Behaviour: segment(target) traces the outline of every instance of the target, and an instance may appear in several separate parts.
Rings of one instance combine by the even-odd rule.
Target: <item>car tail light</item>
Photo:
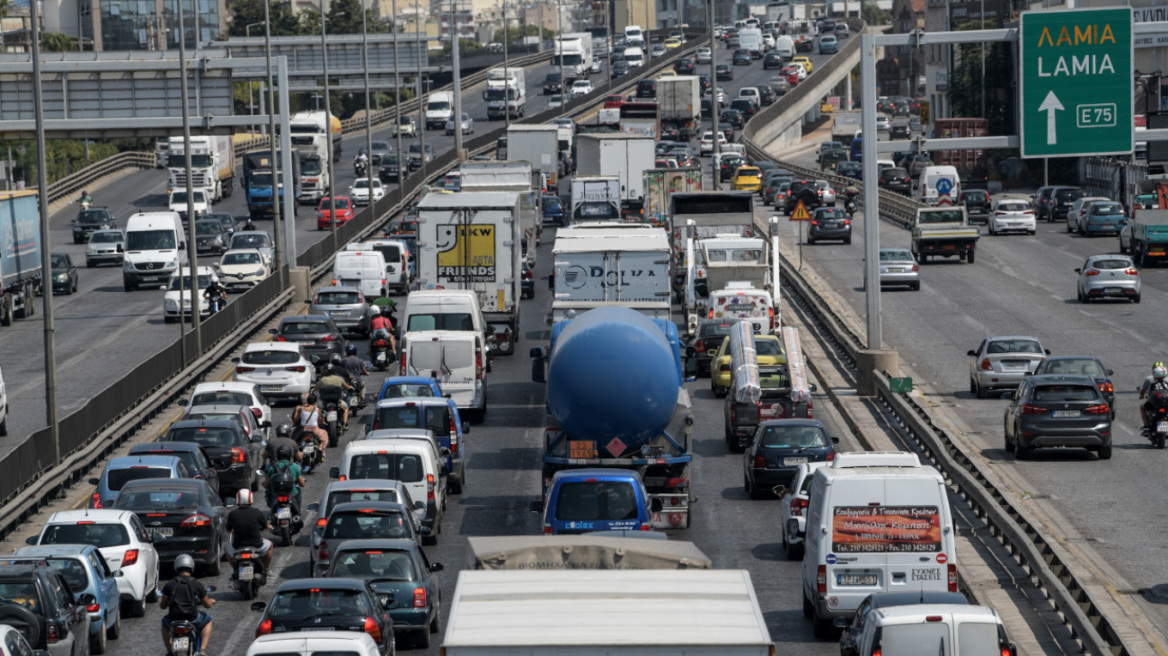
[[[1001,211],[996,211],[994,212],[995,216],[1003,216],[1007,214],[1007,212]]]
[[[700,340],[695,341],[693,345],[695,352],[700,353],[705,353],[705,348],[704,341],[699,339]]]
[[[100,604],[95,601],[95,602],[86,606],[87,612],[93,613],[100,612],[101,608]]]
[[[773,333],[775,328],[775,323],[774,308],[769,306],[768,310],[770,331]]]
[[[139,556],[139,549],[129,549],[125,552],[121,566],[123,568],[136,564]]]
[[[948,591],[953,592],[958,592],[958,578],[956,564],[950,564],[947,566],[948,574]]]
[[[1048,411],[1048,409],[1043,407],[1035,406],[1028,404],[1024,404],[1021,409],[1023,415],[1031,415],[1046,414]]]
[[[286,342],[288,341],[286,337],[282,336],[276,336],[275,341],[280,342]]]
[[[435,500],[435,482],[433,474],[427,474],[427,500]]]
[[[339,340],[339,336],[335,334],[329,334],[324,336],[321,340],[323,342],[334,342]]]
[[[845,225],[850,225],[850,219],[845,219],[844,222]]]
[[[827,580],[826,565],[819,565],[817,569],[817,592],[823,594],[827,593]]]
[[[94,491],[92,497],[93,502],[93,506],[95,509],[99,509],[103,508],[102,502],[99,493],[96,491]]]
[[[380,643],[381,639],[381,634],[380,627],[374,618],[370,616],[365,618],[364,625],[364,631],[372,637],[374,641]]]
[[[240,447],[232,447],[232,458],[231,463],[246,463],[246,454],[244,448]]]
[[[1085,271],[1083,275],[1088,276],[1095,276],[1100,275],[1101,271],[1097,269],[1087,269],[1089,270]]]
[[[291,497],[287,496],[277,496],[277,499],[278,503],[289,503]]]
[[[327,524],[327,517],[320,517],[316,522],[316,526],[320,528],[324,528]]]
[[[735,424],[738,420],[738,415],[737,408],[738,404],[735,402],[730,405],[730,422]]]
[[[1084,412],[1091,414],[1108,414],[1110,411],[1109,405],[1105,404],[1098,405],[1092,406],[1085,408]]]
[[[405,349],[401,349],[400,358],[400,375],[404,376],[407,375],[407,352]]]
[[[1135,276],[1139,275],[1139,273],[1138,269],[1134,268],[1129,268],[1124,270],[1124,273],[1128,275]]]
[[[181,526],[186,528],[207,526],[211,525],[211,518],[201,513],[196,513],[186,518],[181,522]]]
[[[427,593],[425,587],[417,587],[414,591],[414,599],[413,603],[414,607],[419,608],[427,606]]]
[[[51,621],[46,621],[46,642],[50,644],[55,644],[60,640],[61,634],[60,628],[57,622]]]
[[[915,263],[912,267],[911,271],[914,272],[919,272],[919,266],[916,264]]]
[[[476,349],[475,354],[475,379],[482,379],[483,375],[482,354],[481,349]]]
[[[458,434],[458,428],[452,416],[449,416],[449,434],[451,438],[456,439]]]
[[[237,366],[235,369],[235,373],[240,374],[255,371],[255,367],[245,366]],[[283,338],[278,338],[282,341],[283,341]]]
[[[258,626],[255,634],[257,638],[263,635],[266,635],[272,633],[272,621],[269,619],[264,619]]]
[[[765,457],[760,454],[755,457],[753,466],[756,468],[766,468],[767,465]]]
[[[302,365],[297,366],[293,366],[285,367],[285,370],[300,373],[306,372],[306,367]],[[256,413],[257,420],[260,416],[260,412],[257,408],[252,410]]]
[[[1026,210],[1022,212],[1024,213],[1022,214],[1028,215],[1032,215],[1034,214],[1033,210]]]
[[[979,366],[983,370],[988,371],[992,369],[992,365],[989,359],[985,357]]]
[[[254,408],[254,406],[251,410],[253,414],[256,419],[260,419],[262,416],[262,411],[258,408]],[[301,368],[301,371],[303,371],[303,368]]]
[[[317,557],[318,561],[327,562],[328,558],[328,547],[329,543],[326,541],[322,541],[319,546],[319,549]]]
[[[1112,382],[1103,382],[1098,384],[1099,390],[1104,393],[1114,393],[1114,388]]]
[[[553,528],[550,526],[545,525],[543,529],[543,534],[548,535],[552,535],[553,533]]]
[[[804,511],[808,506],[808,500],[800,497],[794,497],[790,503],[790,515],[799,517],[803,516]]]
[[[730,370],[730,364],[723,364],[719,366],[719,371],[722,372],[729,372]]]

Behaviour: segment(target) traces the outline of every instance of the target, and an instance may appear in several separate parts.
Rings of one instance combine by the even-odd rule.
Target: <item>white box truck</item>
[[[592,34],[586,33],[572,33],[563,35],[555,40],[555,52],[552,64],[558,66],[562,64],[565,78],[586,78],[590,76],[593,61]]]
[[[656,96],[658,107],[659,119],[663,127],[667,125],[672,126],[681,132],[681,141],[688,141],[697,135],[701,124],[700,78],[696,76],[664,77],[657,81]]]
[[[318,155],[322,161],[327,161],[328,151],[328,142],[331,138],[332,148],[332,162],[340,162],[342,147],[343,127],[339,119],[324,111],[297,113],[290,117],[290,139],[294,148],[303,152]]]
[[[217,203],[223,198],[231,195],[233,188],[235,159],[233,142],[230,135],[191,136],[191,159],[194,188],[202,190],[212,203]],[[171,137],[167,145],[168,189],[186,188],[186,173],[185,146],[183,137]]]
[[[755,28],[743,28],[739,30],[739,47],[749,51],[754,59],[758,59],[762,57],[765,49],[761,29]]]
[[[500,67],[489,70],[483,97],[486,102],[488,120],[503,120],[508,113],[513,119],[525,116],[526,94],[526,87],[525,70],[521,67],[511,67],[505,68]]]
[[[575,223],[591,221],[616,221],[621,219],[620,179],[615,176],[588,176],[578,175],[572,177],[571,186],[570,223]]]
[[[425,108],[425,129],[444,129],[447,121],[453,116],[453,93],[448,91],[438,91],[430,93]]]
[[[746,570],[601,570],[583,569],[579,570],[466,570],[459,573],[441,649],[444,656],[585,656],[602,653],[611,656],[657,656],[682,653],[688,656],[773,656],[774,650],[749,574]]]
[[[522,254],[533,268],[536,262],[537,249],[542,233],[542,199],[540,175],[538,171],[534,171],[530,163],[525,161],[501,160],[503,161],[467,162],[460,167],[462,192],[485,191],[511,191],[520,194],[520,230],[522,237]]]
[[[420,289],[470,290],[476,294],[482,312],[501,354],[512,354],[519,335],[519,305],[521,294],[521,254],[519,194],[514,192],[464,192],[452,194],[428,194],[418,205],[418,280]]]
[[[548,187],[552,188],[556,185],[561,167],[559,152],[557,126],[553,124],[533,125],[513,125],[507,129],[507,159],[513,161],[528,161],[534,169],[542,171],[549,176]]]
[[[570,310],[578,314],[597,307],[616,305],[632,308],[652,318],[671,319],[670,245],[664,229],[634,224],[612,223],[591,223],[558,230],[553,252],[553,274],[550,280],[553,290],[552,322],[564,319]]]
[[[587,176],[614,175],[620,180],[622,208],[625,213],[639,214],[644,201],[643,171],[655,168],[655,141],[652,137],[630,134],[610,134],[585,134],[577,136],[577,174]]]

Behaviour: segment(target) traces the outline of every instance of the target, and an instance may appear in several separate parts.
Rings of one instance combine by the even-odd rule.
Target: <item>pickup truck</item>
[[[1134,217],[1130,223],[1130,250],[1138,266],[1142,268],[1154,261],[1168,259],[1168,210],[1142,210],[1135,210]]]
[[[761,395],[758,403],[740,403],[733,394],[727,394],[724,409],[725,440],[731,452],[740,452],[749,445],[760,422],[775,419],[787,419],[796,417],[796,404],[792,402],[790,378],[785,364],[776,366],[758,366]],[[803,405],[801,416],[806,416],[806,402]]]
[[[950,257],[957,256],[961,260],[973,263],[980,231],[977,227],[970,225],[965,206],[951,206],[923,207],[917,210],[912,227],[911,249],[920,264],[926,263],[929,257]]]

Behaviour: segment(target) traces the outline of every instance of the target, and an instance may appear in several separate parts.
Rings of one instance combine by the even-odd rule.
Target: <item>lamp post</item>
[[[275,97],[272,67],[271,34],[271,23],[269,1],[264,0],[264,14],[267,93],[269,146],[271,162],[274,247],[273,252],[273,263],[279,273],[281,289],[285,287],[287,280],[284,273],[285,267],[281,265],[281,255],[288,269],[295,266],[296,253],[291,249],[284,246],[281,239],[283,229],[281,221],[279,198],[278,158],[276,128],[276,119],[277,109]],[[290,241],[293,234],[294,226],[288,226]],[[295,185],[289,185],[290,189]]]
[[[451,0],[450,28],[452,43],[453,93],[453,114],[456,157],[461,161],[464,156],[461,116],[461,80],[459,48],[459,38],[455,23],[455,13],[457,5],[457,0]]]
[[[557,19],[556,42],[553,51],[554,57],[558,60],[560,80],[560,109],[562,113],[565,102],[565,94],[566,80],[564,76],[563,55],[563,40],[562,0],[557,0]]]
[[[510,125],[510,109],[509,102],[510,88],[507,83],[508,75],[508,65],[509,61],[508,52],[508,38],[509,34],[507,16],[507,4],[506,0],[502,0],[503,44],[504,64],[503,62],[504,74],[504,107],[505,129],[509,129]]]
[[[708,6],[708,30],[711,55],[710,60],[710,75],[711,85],[710,98],[712,129],[712,143],[713,147],[712,168],[712,181],[714,190],[720,190],[719,168],[718,163],[720,152],[719,129],[718,125],[719,115],[718,92],[716,72],[716,48],[714,24],[715,13],[714,8],[714,2],[711,1]]]
[[[329,175],[329,194],[330,228],[332,235],[334,250],[337,246],[337,236],[336,232],[337,224],[335,214],[335,175],[334,158],[331,129],[330,96],[328,74],[327,29],[327,21],[322,0],[321,9],[321,32],[323,79],[323,95],[326,130],[326,146],[327,160],[326,164]],[[338,12],[337,16],[345,15],[345,12]]]
[[[370,91],[367,34],[367,18],[368,10],[362,4],[362,52],[364,75],[365,115],[365,123],[368,158],[368,164],[366,168],[368,193],[369,193],[369,205],[372,209],[374,202],[372,148],[372,127]]]
[[[394,79],[395,109],[395,130],[398,173],[397,183],[400,191],[404,183],[405,167],[404,152],[402,148],[401,127],[401,106],[400,73],[398,43],[398,22],[396,4],[397,0],[392,0],[393,23],[392,21],[393,33]]]
[[[255,113],[254,109],[255,105],[254,96],[254,81],[250,80],[248,81],[249,91],[249,113],[253,115]],[[248,38],[250,38],[250,30],[252,27],[256,27],[267,24],[267,21],[260,21],[260,22],[248,24],[245,28],[245,33]]]
[[[425,154],[425,133],[427,126],[425,120],[425,103],[424,96],[425,92],[423,64],[425,57],[426,40],[424,33],[425,28],[420,10],[420,0],[415,0],[415,6],[418,28],[417,32],[418,72],[417,82],[418,104],[418,123],[416,130],[419,140],[419,170],[425,180],[426,159]]]
[[[195,352],[190,360],[196,359],[201,351],[201,302],[198,293],[198,263],[195,236],[196,215],[194,208],[194,198],[189,107],[188,99],[184,17],[182,0],[175,0],[178,15],[179,47],[183,136],[184,145],[186,205],[188,217],[187,254],[188,259],[190,311],[195,337]],[[178,268],[180,286],[179,317],[181,349],[184,359],[184,366],[188,362],[185,343],[184,309],[181,290],[182,274],[181,261]],[[273,203],[275,198],[273,189]]]

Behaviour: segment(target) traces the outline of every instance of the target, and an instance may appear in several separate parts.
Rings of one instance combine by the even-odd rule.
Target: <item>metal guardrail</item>
[[[1029,521],[1013,503],[992,485],[976,463],[970,459],[930,410],[910,397],[890,391],[888,372],[880,371],[875,379],[879,400],[955,487],[965,500],[987,524],[993,534],[1035,578],[1086,651],[1097,656],[1125,656],[1131,652],[1080,580],[1043,536],[1040,528]],[[838,345],[849,365],[854,369],[858,352],[865,342],[850,322],[826,304],[794,264],[783,256],[782,277],[790,292],[799,296],[824,330],[824,334]],[[782,109],[769,114],[766,110],[751,120],[744,132],[744,141],[752,158],[770,160],[801,175],[831,181],[835,186],[856,182],[849,179],[791,164],[769,155],[761,145],[754,142],[751,123],[775,119]],[[883,217],[903,226],[915,214],[918,203],[899,195],[881,189],[878,213]],[[831,61],[823,68],[830,71]]]
[[[50,204],[86,189],[96,181],[110,174],[126,168],[143,169],[154,169],[156,164],[154,154],[139,152],[122,152],[92,164],[49,185],[48,199]]]

